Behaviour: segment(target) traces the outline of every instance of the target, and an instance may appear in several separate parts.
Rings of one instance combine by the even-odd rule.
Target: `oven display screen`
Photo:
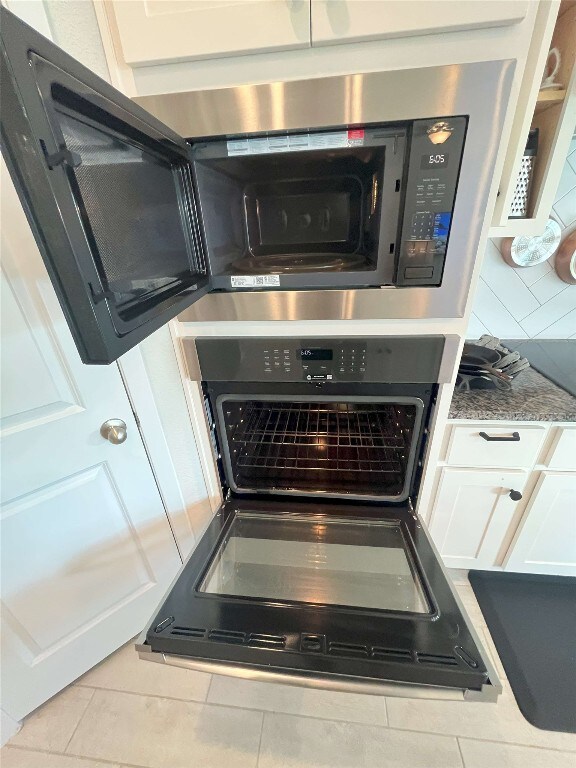
[[[424,169],[443,168],[447,166],[449,157],[448,153],[442,152],[431,152],[421,157],[420,169]]]
[[[299,350],[300,352],[300,357],[302,361],[311,360],[333,360],[333,349],[304,348]]]

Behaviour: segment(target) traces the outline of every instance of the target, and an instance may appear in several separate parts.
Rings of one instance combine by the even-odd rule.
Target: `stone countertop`
[[[521,372],[513,381],[511,391],[493,390],[473,390],[469,392],[454,392],[449,413],[449,419],[528,421],[545,421],[576,422],[576,398],[559,387],[533,368]]]

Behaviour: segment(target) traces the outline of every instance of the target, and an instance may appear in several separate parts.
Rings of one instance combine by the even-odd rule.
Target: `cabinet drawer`
[[[498,426],[475,423],[470,425],[454,426],[450,438],[446,460],[449,465],[475,467],[531,467],[535,463],[547,429],[541,426],[517,426],[513,424],[504,424]]]
[[[559,428],[554,439],[547,465],[550,469],[569,470],[576,471],[576,427],[572,428]]]

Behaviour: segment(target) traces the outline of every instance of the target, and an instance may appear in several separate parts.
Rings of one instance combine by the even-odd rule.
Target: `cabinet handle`
[[[510,435],[490,435],[483,431],[479,432],[480,437],[487,441],[513,442],[520,442],[520,437],[519,433],[515,431]]]
[[[509,491],[509,495],[510,499],[515,502],[520,500],[523,498],[522,493],[513,489]]]

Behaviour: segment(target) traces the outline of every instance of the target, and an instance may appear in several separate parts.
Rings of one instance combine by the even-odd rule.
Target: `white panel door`
[[[512,490],[522,493],[528,474],[523,471],[498,471],[443,468],[430,523],[431,534],[446,566],[457,568],[489,568],[499,564],[498,559],[500,549],[518,508],[517,503],[509,496]]]
[[[457,2],[451,0],[363,0],[311,0],[312,45],[318,45],[358,41],[382,38],[432,34],[477,28],[502,26],[521,22],[528,10],[528,0],[499,0],[495,2]],[[417,66],[417,52],[414,65]]]
[[[310,47],[310,0],[113,0],[113,6],[124,58],[128,64],[135,66],[254,53],[278,49]]]
[[[576,473],[543,471],[528,505],[505,563],[505,570],[554,575],[576,576]]]
[[[1,239],[2,259],[2,408],[0,425],[2,444],[2,501],[0,521],[2,568],[2,708],[13,718],[20,719],[143,629],[181,564],[172,533],[117,366],[85,366],[81,362],[4,162],[1,169],[2,214]],[[110,418],[120,418],[127,424],[127,441],[116,446],[100,436],[100,425]]]

